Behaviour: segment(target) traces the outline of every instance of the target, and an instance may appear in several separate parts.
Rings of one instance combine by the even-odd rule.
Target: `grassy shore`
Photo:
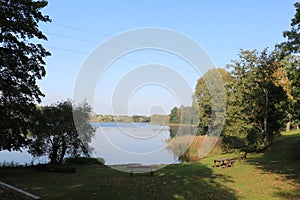
[[[300,199],[300,132],[294,132],[291,134],[286,134],[276,139],[266,152],[249,154],[248,159],[244,161],[238,161],[235,166],[226,169],[212,167],[215,158],[240,156],[238,153],[230,154],[215,155],[204,159],[199,162],[171,165],[155,172],[152,178],[149,173],[142,174],[138,174],[132,177],[128,173],[120,172],[104,166],[92,164],[76,166],[76,173],[72,174],[65,174],[45,172],[38,172],[34,168],[18,169],[0,169],[0,180],[18,187],[49,200],[53,199],[275,199]]]

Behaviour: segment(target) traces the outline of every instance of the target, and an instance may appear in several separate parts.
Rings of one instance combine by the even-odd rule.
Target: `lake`
[[[166,149],[167,145],[166,140],[170,138],[170,127],[157,125],[146,123],[119,123],[109,122],[107,123],[92,123],[92,126],[96,128],[95,136],[90,144],[95,149],[91,157],[103,158],[106,165],[115,165],[133,163],[138,163],[147,165],[150,164],[167,164],[178,163],[178,157],[172,152]],[[47,162],[47,158],[43,157],[35,159],[25,151],[23,152],[12,152],[2,151],[0,154],[0,163],[12,161],[16,163],[22,164],[34,162],[35,164]]]

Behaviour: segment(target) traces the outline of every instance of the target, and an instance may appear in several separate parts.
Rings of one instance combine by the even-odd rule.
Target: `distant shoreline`
[[[149,122],[138,122],[130,121],[132,122],[116,121],[90,121],[90,123],[146,123],[156,125],[167,126],[178,127],[182,126],[187,127],[197,127],[197,125],[186,124],[178,123],[166,123],[162,124]]]

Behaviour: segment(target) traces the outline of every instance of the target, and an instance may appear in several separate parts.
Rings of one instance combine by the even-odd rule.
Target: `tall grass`
[[[184,136],[179,136],[168,140],[168,146],[167,148],[178,156],[181,161],[196,161],[201,159],[209,154],[220,154],[222,151],[222,145],[221,141],[218,137],[210,136],[198,136],[186,135]]]
[[[4,161],[0,163],[0,167],[3,168],[14,168],[19,167],[19,164],[15,162],[11,161],[11,162]]]

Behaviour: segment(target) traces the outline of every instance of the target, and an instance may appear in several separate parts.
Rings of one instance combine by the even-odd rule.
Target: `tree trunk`
[[[291,123],[289,121],[286,125],[286,132],[290,132],[291,127]]]
[[[66,144],[64,141],[62,147],[62,153],[61,151],[60,157],[58,163],[59,164],[61,164],[63,161],[66,151],[67,147],[66,148]]]
[[[264,145],[267,146],[269,144],[270,136],[268,132],[268,104],[269,106],[268,90],[266,89],[264,89],[265,97],[265,107],[264,112],[265,110],[264,115],[264,129],[263,127],[264,131],[263,129],[264,137]]]
[[[57,164],[58,150],[58,148],[55,144],[52,148],[52,151],[50,155],[50,164]]]

